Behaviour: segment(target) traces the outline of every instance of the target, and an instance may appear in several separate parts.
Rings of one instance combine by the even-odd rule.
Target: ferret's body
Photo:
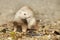
[[[18,22],[17,23],[22,25],[22,31],[25,32],[26,32],[27,28],[29,29],[33,28],[34,25],[36,28],[36,20],[33,14],[33,12],[29,7],[25,6],[23,7],[19,10],[18,11],[15,16],[14,21]],[[22,19],[26,19],[28,24],[29,25],[24,24],[24,21],[23,23]]]
[[[36,19],[33,17],[27,19],[28,25],[28,29],[31,29],[35,24],[36,26]]]

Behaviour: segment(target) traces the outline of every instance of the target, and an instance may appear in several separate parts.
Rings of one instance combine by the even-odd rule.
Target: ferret
[[[22,32],[26,32],[27,29],[35,29],[33,28],[37,29],[36,17],[35,19],[34,14],[34,13],[31,8],[27,6],[23,6],[23,7],[19,9],[16,13],[15,18],[14,16],[14,21],[18,22],[17,23],[22,25]],[[21,20],[23,19],[27,20],[28,25],[27,23],[27,25]]]

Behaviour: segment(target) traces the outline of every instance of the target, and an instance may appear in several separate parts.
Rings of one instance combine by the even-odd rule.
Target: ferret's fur
[[[25,32],[26,32],[27,28],[29,29],[34,28],[36,29],[37,27],[36,19],[35,18],[33,14],[34,14],[32,10],[30,10],[32,9],[27,6],[23,6],[22,8],[18,10],[15,16],[14,21],[21,25],[22,25],[22,31]],[[26,19],[28,24],[26,25],[22,20],[22,19]]]

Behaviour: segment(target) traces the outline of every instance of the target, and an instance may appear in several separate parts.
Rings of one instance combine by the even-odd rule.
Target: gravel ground
[[[60,40],[60,29],[56,24],[55,26],[47,25],[43,27],[43,26],[39,24],[40,26],[39,32],[38,30],[37,32],[39,33],[37,33],[34,31],[33,30],[30,32],[27,31],[26,33],[18,32],[22,30],[17,31],[19,30],[17,30],[15,33],[13,29],[15,28],[13,27],[19,27],[17,26],[16,26],[12,23],[14,22],[7,22],[7,23],[0,25],[0,40]],[[54,24],[53,23],[53,25],[54,25]],[[58,28],[57,29],[57,27],[58,27]]]

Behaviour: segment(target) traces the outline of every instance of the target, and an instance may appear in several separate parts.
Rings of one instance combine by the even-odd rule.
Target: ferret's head
[[[21,8],[16,14],[16,16],[22,19],[26,19],[32,17],[33,17],[33,11],[27,6],[25,6]]]

